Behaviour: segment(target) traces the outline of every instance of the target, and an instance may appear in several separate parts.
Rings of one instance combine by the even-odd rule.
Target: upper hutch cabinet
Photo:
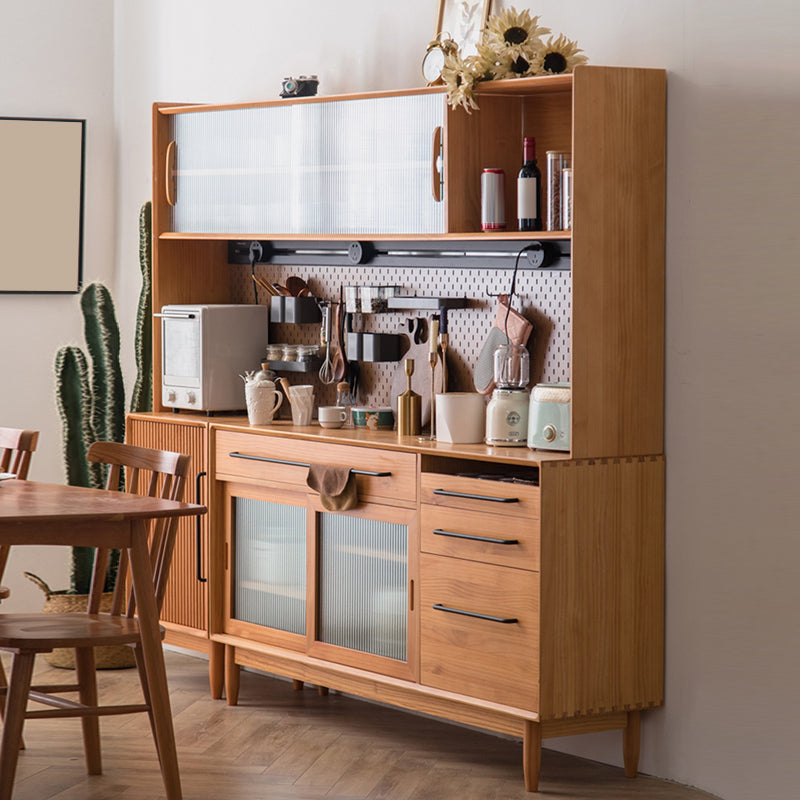
[[[270,103],[256,107],[192,110],[171,115],[167,165],[171,231],[186,233],[270,233],[295,235],[445,233],[444,208],[436,178],[444,110],[441,94],[425,92],[364,98]]]

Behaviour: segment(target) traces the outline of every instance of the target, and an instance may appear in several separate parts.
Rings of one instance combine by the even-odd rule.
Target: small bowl
[[[353,423],[355,427],[364,428],[371,430],[389,430],[393,429],[394,423],[394,413],[391,407],[354,407],[352,410]]]

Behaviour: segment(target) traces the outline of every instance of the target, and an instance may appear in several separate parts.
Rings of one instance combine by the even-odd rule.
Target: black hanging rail
[[[308,266],[343,266],[366,265],[378,267],[465,268],[512,269],[520,251],[527,248],[519,263],[519,270],[569,270],[571,266],[571,243],[569,239],[555,239],[537,240],[535,236],[528,239],[486,240],[389,240],[367,241],[325,240],[294,240],[256,241],[260,252],[256,263]],[[229,240],[228,245],[228,264],[250,264],[251,240]]]

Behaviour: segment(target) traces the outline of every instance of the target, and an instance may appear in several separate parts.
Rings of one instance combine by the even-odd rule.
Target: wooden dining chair
[[[0,798],[10,798],[25,720],[40,717],[77,717],[81,718],[87,773],[102,773],[98,717],[143,712],[149,715],[152,731],[155,713],[161,713],[152,707],[142,658],[140,637],[126,551],[122,551],[110,614],[98,613],[107,571],[109,550],[97,548],[87,613],[0,614],[0,649],[15,654],[9,687],[0,687],[0,694],[8,697],[0,749]],[[97,442],[91,446],[88,455],[90,461],[110,465],[106,487],[116,489],[120,486],[120,472],[124,469],[125,491],[173,500],[182,500],[189,462],[189,455],[111,442]],[[122,645],[134,647],[144,700],[142,704],[99,705],[93,648],[98,645]],[[177,518],[152,520],[150,536],[150,554],[157,605],[161,610],[176,533]],[[34,656],[62,647],[75,648],[76,683],[68,685],[30,685]],[[45,710],[27,710],[26,698],[46,706]],[[78,693],[78,701],[62,697],[63,693]]]
[[[0,427],[0,473],[8,473],[15,474],[17,478],[23,480],[27,478],[32,454],[35,450],[38,442],[39,431]],[[0,546],[0,602],[9,597],[10,591],[6,586],[2,585],[2,581],[9,553],[10,547]],[[0,661],[0,688],[6,687],[6,678],[3,666]],[[0,704],[0,719],[2,719],[2,704]]]
[[[27,478],[31,457],[37,446],[39,431],[0,427],[0,473],[10,473],[22,480]],[[8,548],[0,547],[0,584],[1,584],[8,555]],[[4,586],[0,585],[0,601],[9,597],[9,590]],[[2,665],[0,665],[0,674],[2,674]]]

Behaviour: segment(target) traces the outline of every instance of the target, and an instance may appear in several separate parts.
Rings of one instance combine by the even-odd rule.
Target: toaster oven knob
[[[544,439],[548,442],[553,442],[556,438],[557,433],[555,427],[552,425],[546,425],[543,429],[542,434]]]
[[[175,402],[177,398],[176,393],[174,389],[169,389],[167,392],[167,401],[170,402]]]
[[[190,404],[194,404],[196,401],[196,397],[194,392],[192,391],[187,391],[186,394],[186,402]]]

